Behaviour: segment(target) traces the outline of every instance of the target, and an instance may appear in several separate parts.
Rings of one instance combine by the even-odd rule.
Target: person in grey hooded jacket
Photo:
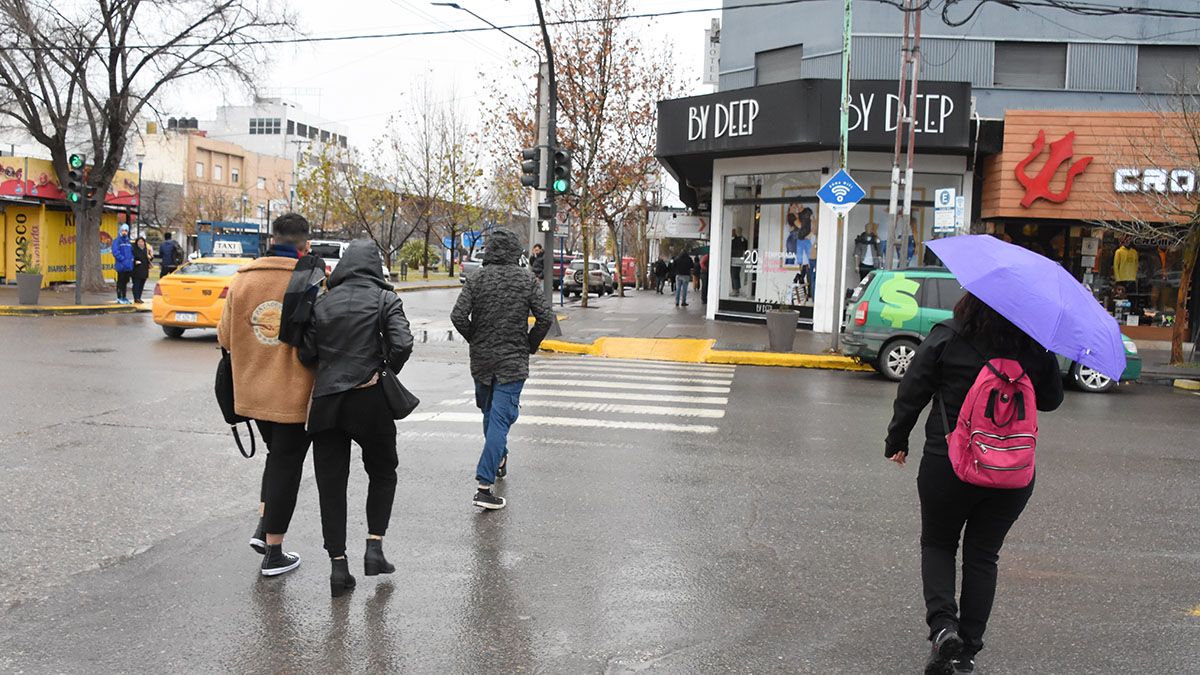
[[[530,272],[519,265],[522,249],[518,236],[508,229],[496,229],[488,236],[481,270],[468,278],[451,314],[453,325],[469,344],[471,371],[476,387],[476,401],[483,414],[485,443],[476,471],[478,487],[473,504],[484,509],[499,509],[505,507],[505,500],[494,495],[492,488],[496,479],[507,475],[507,434],[517,418],[521,391],[529,373],[529,355],[536,352],[551,327],[553,316],[539,284]],[[530,314],[536,320],[531,329],[528,321]]]
[[[352,440],[362,448],[362,460],[369,479],[366,508],[368,529],[364,567],[365,576],[392,573],[395,568],[383,556],[382,541],[389,524],[397,481],[396,427],[380,382],[381,368],[399,371],[412,353],[413,339],[401,300],[384,276],[377,246],[369,240],[352,241],[327,283],[329,292],[316,299],[298,356],[303,363],[318,367],[306,429],[313,440],[313,459],[318,488],[325,547],[332,561],[331,592],[335,598],[356,586],[346,559],[346,500]]]

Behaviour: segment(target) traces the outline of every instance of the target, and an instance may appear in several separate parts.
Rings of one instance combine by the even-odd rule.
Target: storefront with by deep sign
[[[902,242],[886,250],[894,220],[888,212],[898,100],[895,81],[852,80],[851,85],[849,172],[866,193],[848,215],[839,241],[836,212],[818,198],[818,191],[838,170],[840,81],[805,79],[659,102],[657,157],[677,180],[683,203],[709,222],[708,319],[759,320],[773,307],[792,307],[800,313],[802,324],[823,332],[837,329],[847,292],[865,273],[882,266],[889,252],[909,266],[922,265],[931,255],[924,244],[935,235],[935,190],[949,189],[965,199],[965,213],[970,214],[973,185],[971,95],[969,83],[923,82],[916,106],[915,174],[912,183],[912,219],[901,224]],[[837,255],[842,256],[841,277],[835,273]]]
[[[1009,111],[1005,116],[1002,152],[982,162],[984,177],[980,209],[983,231],[1043,254],[1059,262],[1090,289],[1132,339],[1170,341],[1181,305],[1189,308],[1188,336],[1194,336],[1200,322],[1196,270],[1185,267],[1185,251],[1179,240],[1186,212],[1194,212],[1200,202],[1200,159],[1186,120],[1168,113],[1046,112]],[[1190,291],[1182,281],[1191,276]]]

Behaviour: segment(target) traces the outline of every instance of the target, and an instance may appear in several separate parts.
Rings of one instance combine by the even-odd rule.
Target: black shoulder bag
[[[415,410],[420,403],[419,399],[402,385],[395,374],[390,368],[387,361],[389,351],[385,317],[385,304],[384,300],[386,293],[381,292],[377,316],[378,331],[381,350],[380,383],[388,405],[394,419],[399,420],[405,418]]]
[[[219,406],[226,423],[230,425],[231,431],[240,452],[247,459],[252,458],[256,451],[256,441],[254,432],[249,418],[236,413],[235,406],[233,375],[229,351],[221,348],[222,355],[217,367],[215,379],[215,395]],[[245,422],[250,438],[250,451],[247,453],[239,433],[237,425]]]

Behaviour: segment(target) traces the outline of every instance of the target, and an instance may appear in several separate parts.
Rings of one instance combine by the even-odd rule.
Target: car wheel
[[[1117,382],[1093,369],[1076,362],[1071,369],[1072,380],[1081,391],[1092,393],[1103,393],[1111,391],[1117,386]]]
[[[181,327],[173,326],[162,326],[162,329],[166,337],[174,339],[180,338],[184,335],[185,329]]]
[[[910,366],[917,349],[917,343],[907,339],[900,339],[889,344],[879,355],[878,370],[888,379],[894,381],[900,381],[904,376]]]

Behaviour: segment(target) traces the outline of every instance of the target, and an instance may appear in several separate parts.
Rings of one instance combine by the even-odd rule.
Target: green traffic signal
[[[84,156],[81,154],[71,154],[69,157],[69,163],[68,161],[70,167],[76,169],[82,168],[84,164]]]
[[[560,178],[554,181],[553,186],[554,192],[558,194],[562,194],[567,192],[569,185],[568,180]]]
[[[79,193],[75,192],[71,192],[67,194],[70,202],[77,203],[80,201],[81,197]]]

